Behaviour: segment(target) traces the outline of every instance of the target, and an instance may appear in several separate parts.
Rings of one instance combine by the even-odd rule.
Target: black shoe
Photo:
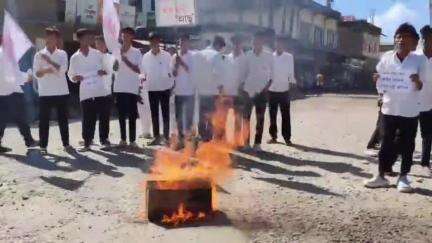
[[[273,139],[268,140],[267,143],[270,144],[277,144],[278,142],[276,138],[271,138]]]
[[[0,147],[0,154],[7,153],[7,152],[11,152],[12,150],[12,149],[1,146]]]
[[[26,147],[31,148],[39,146],[39,141],[34,140],[30,140],[32,141],[26,142]]]
[[[293,142],[292,144],[291,140],[287,140],[289,141],[286,141],[286,146],[293,146]]]
[[[148,142],[148,146],[157,146],[161,145],[162,141],[161,137],[158,137],[156,138],[152,141],[149,143]]]

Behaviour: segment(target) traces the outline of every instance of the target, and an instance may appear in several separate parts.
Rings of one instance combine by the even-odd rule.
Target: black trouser
[[[180,138],[184,138],[185,132],[188,134],[192,131],[195,103],[195,96],[182,96],[179,95],[175,96],[175,112],[176,120],[177,124],[178,134]]]
[[[121,137],[122,142],[127,140],[126,123],[127,118],[129,122],[129,140],[131,143],[136,141],[136,121],[138,117],[138,112],[137,108],[138,96],[134,94],[126,93],[116,93],[116,103],[118,111]]]
[[[413,161],[413,154],[415,147],[415,139],[417,131],[418,122],[418,118],[409,118],[397,116],[385,115],[383,113],[381,125],[381,132],[382,136],[381,147],[379,154],[379,171],[380,175],[384,175],[385,172],[391,171],[391,168],[395,161],[399,152],[402,155],[401,176],[409,174]],[[399,145],[394,141],[399,130]]]
[[[215,110],[215,108],[216,96],[206,96],[202,95],[204,96],[200,96],[199,109],[199,119],[198,130],[202,140],[205,141],[209,141],[213,139],[213,131],[212,116]]]
[[[94,138],[95,129],[97,120],[99,120],[99,132],[100,142],[103,144],[108,141],[109,133],[109,128],[111,105],[111,97],[107,96],[105,97],[100,97],[88,99],[81,102],[82,111],[83,115],[82,126],[82,135],[84,140],[85,146],[90,146]]]
[[[270,126],[269,133],[273,139],[277,139],[278,135],[277,120],[277,116],[279,107],[280,107],[282,118],[282,135],[285,141],[287,142],[291,140],[291,128],[290,105],[290,95],[288,91],[286,92],[269,92],[269,104],[270,122]]]
[[[40,97],[39,102],[39,126],[40,148],[47,148],[48,144],[49,136],[49,132],[51,113],[52,110],[55,109],[57,113],[57,119],[60,131],[63,146],[69,146],[69,135],[68,112],[68,94],[63,96],[54,96]]]
[[[380,129],[381,119],[382,121],[382,116],[381,109],[378,114],[378,119],[376,125],[376,127],[368,143],[367,148],[367,149],[371,149],[376,147],[379,143],[381,139]]]
[[[262,140],[263,131],[264,125],[265,114],[267,103],[267,98],[265,93],[262,93],[258,94],[253,97],[248,97],[246,103],[244,115],[244,118],[250,121],[251,116],[253,107],[255,106],[256,114],[256,120],[257,118],[256,127],[255,144],[261,144]],[[249,132],[247,132],[248,136],[250,136],[250,126],[247,128]],[[248,143],[250,138],[246,138],[246,143]]]
[[[3,138],[6,127],[8,121],[13,121],[18,127],[20,134],[23,136],[26,146],[30,146],[34,141],[34,140],[31,134],[30,128],[27,122],[26,115],[26,108],[25,104],[24,95],[20,93],[14,93],[6,96],[0,96],[0,141],[2,137]]]
[[[160,137],[159,116],[159,108],[160,106],[162,111],[163,125],[163,131],[165,139],[169,141],[170,131],[170,102],[171,90],[166,90],[162,91],[149,91],[149,100],[151,112],[152,119],[153,133],[154,137],[156,138]]]
[[[422,138],[422,166],[430,166],[430,162],[432,143],[432,110],[425,112],[421,112],[419,117],[421,134]]]

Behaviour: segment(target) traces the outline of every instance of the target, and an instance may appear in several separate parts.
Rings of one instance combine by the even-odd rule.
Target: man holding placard
[[[395,42],[395,53],[383,56],[377,67],[378,74],[374,75],[374,79],[377,83],[377,88],[380,93],[383,93],[382,120],[381,128],[382,132],[382,143],[379,155],[379,174],[364,184],[369,188],[380,188],[389,186],[389,182],[385,177],[385,172],[389,171],[395,160],[394,153],[402,153],[402,158],[401,171],[397,186],[399,192],[412,192],[408,175],[411,169],[417,129],[418,118],[420,110],[420,102],[419,95],[423,85],[419,75],[425,67],[424,58],[412,53],[412,47],[418,34],[412,25],[405,23],[400,26],[396,31],[394,38]],[[400,147],[396,147],[394,142],[397,129],[400,133]]]
[[[421,33],[424,45],[424,48],[417,54],[424,56],[426,64],[426,67],[420,75],[423,82],[424,80],[424,86],[421,93],[421,111],[419,119],[420,123],[420,127],[422,138],[422,159],[421,164],[426,170],[428,174],[432,176],[432,170],[430,162],[432,143],[432,28],[428,25],[421,29]]]
[[[99,122],[106,122],[106,119],[103,118],[104,110],[109,103],[109,96],[111,92],[107,87],[102,77],[108,74],[103,69],[103,54],[97,50],[90,47],[91,39],[91,32],[86,29],[79,29],[76,34],[80,44],[80,49],[71,57],[68,75],[71,81],[80,85],[80,98],[83,118],[82,121],[82,134],[84,141],[84,147],[82,152],[89,151],[94,137],[96,122],[99,118]],[[104,129],[100,130],[101,139],[100,143],[104,145],[108,140],[108,132],[109,126],[103,125]]]

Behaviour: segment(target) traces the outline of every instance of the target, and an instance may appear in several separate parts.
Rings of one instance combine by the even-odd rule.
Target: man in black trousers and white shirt
[[[282,135],[285,141],[286,145],[291,145],[291,127],[290,104],[290,89],[296,82],[294,72],[294,59],[293,55],[285,51],[285,43],[283,37],[277,37],[276,42],[276,50],[273,54],[273,63],[274,67],[273,76],[273,82],[269,89],[269,93],[270,127],[269,131],[271,136],[270,144],[277,143],[278,132],[277,121],[277,115],[280,107],[282,120]]]
[[[132,147],[138,147],[136,140],[136,121],[138,117],[138,110],[137,106],[139,94],[140,81],[139,80],[140,68],[139,68],[142,58],[140,50],[132,46],[132,42],[135,37],[135,30],[129,27],[122,30],[122,36],[123,44],[121,50],[122,59],[119,63],[119,67],[113,87],[113,91],[116,99],[117,108],[119,113],[119,121],[121,137],[120,145],[123,146],[127,145],[126,119],[129,123],[129,145]]]
[[[418,35],[415,29],[412,25],[405,23],[400,26],[397,30],[394,37],[395,45],[395,52],[383,56],[377,66],[378,74],[374,75],[374,81],[379,82],[383,82],[378,78],[385,73],[400,73],[412,82],[412,87],[404,92],[397,92],[394,90],[386,88],[378,91],[383,92],[382,119],[381,124],[382,138],[382,142],[379,154],[379,159],[378,174],[373,178],[365,182],[365,186],[369,188],[374,188],[389,187],[389,182],[385,177],[385,173],[390,171],[397,157],[395,154],[402,154],[402,159],[400,176],[397,185],[398,191],[405,193],[413,191],[408,178],[413,162],[413,154],[415,147],[415,141],[418,123],[418,118],[420,111],[420,94],[423,84],[419,77],[423,71],[426,63],[424,57],[417,55],[412,51],[412,47]],[[397,130],[399,133],[399,146],[396,146],[395,139]]]
[[[243,90],[247,93],[246,102],[246,106],[244,114],[244,119],[250,120],[253,107],[256,109],[256,117],[257,121],[256,128],[256,132],[253,149],[257,151],[261,151],[261,146],[264,124],[265,114],[267,103],[267,92],[272,83],[273,69],[273,54],[264,50],[264,44],[266,37],[266,32],[259,32],[255,34],[253,42],[253,49],[246,55],[246,64],[247,76],[243,85],[239,88]],[[249,144],[249,137],[246,140],[246,148]],[[246,128],[250,130],[250,127]],[[251,134],[249,131],[247,134]]]
[[[35,54],[33,68],[38,81],[39,105],[39,132],[41,152],[43,153],[47,153],[47,149],[49,137],[49,132],[51,113],[54,108],[57,114],[57,119],[60,131],[62,142],[65,150],[71,149],[69,142],[68,102],[69,94],[69,89],[65,74],[66,74],[68,67],[68,58],[66,52],[57,48],[57,42],[58,38],[61,38],[60,32],[55,28],[48,28],[45,30],[46,34],[46,47]]]
[[[82,134],[84,141],[84,145],[83,152],[91,150],[91,145],[94,138],[96,123],[98,119],[103,129],[99,130],[102,145],[106,145],[108,140],[109,124],[109,119],[104,119],[106,110],[106,107],[110,105],[110,100],[109,96],[111,92],[107,89],[103,77],[108,74],[103,69],[103,54],[97,50],[90,47],[91,40],[90,31],[86,29],[79,29],[76,34],[80,44],[80,49],[71,57],[68,75],[72,82],[79,83],[80,87],[80,97],[82,112]]]
[[[160,48],[160,44],[161,38],[157,33],[153,32],[149,34],[149,38],[151,50],[144,55],[141,65],[141,72],[143,78],[148,85],[150,106],[154,140],[148,145],[152,146],[159,145],[163,143],[168,143],[170,134],[170,98],[174,83],[171,73],[171,55]],[[163,122],[163,139],[160,134],[159,113],[159,108],[161,106]]]

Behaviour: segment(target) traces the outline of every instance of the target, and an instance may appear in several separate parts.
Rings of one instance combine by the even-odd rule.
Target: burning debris
[[[156,151],[154,164],[151,169],[149,178],[146,184],[146,199],[147,217],[151,222],[160,223],[171,226],[177,226],[181,224],[202,221],[212,216],[217,209],[216,201],[216,185],[223,183],[233,175],[232,163],[230,153],[241,144],[238,143],[245,134],[232,134],[226,137],[225,132],[226,120],[228,116],[229,110],[225,105],[218,105],[211,120],[214,128],[214,140],[199,144],[197,148],[192,143],[186,144],[185,148],[182,152],[177,152],[167,148]],[[226,102],[221,102],[218,104],[226,104]]]

